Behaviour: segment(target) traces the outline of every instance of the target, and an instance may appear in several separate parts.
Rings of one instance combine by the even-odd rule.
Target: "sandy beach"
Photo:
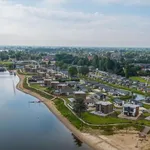
[[[83,133],[76,128],[64,117],[61,114],[56,108],[54,103],[50,100],[40,96],[40,95],[24,88],[23,87],[23,81],[25,77],[24,75],[17,74],[20,79],[19,83],[17,85],[17,89],[27,94],[29,94],[35,97],[43,102],[48,108],[63,124],[77,137],[83,142],[90,146],[92,149],[97,150],[131,150],[149,150],[145,148],[150,148],[149,141],[150,141],[149,138],[145,141],[140,143],[140,146],[137,147],[136,148],[138,136],[137,138],[138,133],[130,134],[129,135],[125,133],[112,135],[112,136],[94,135],[93,135],[89,133]]]

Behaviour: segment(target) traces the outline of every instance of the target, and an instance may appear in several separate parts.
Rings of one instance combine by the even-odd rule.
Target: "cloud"
[[[101,4],[115,4],[130,5],[136,5],[143,6],[150,5],[150,1],[148,0],[92,0],[93,2],[97,2]]]
[[[150,17],[145,17],[126,15],[108,15],[101,13],[97,12],[93,13],[89,13],[73,11],[69,11],[55,7],[50,9],[46,7],[26,6],[22,4],[13,4],[10,2],[0,0],[0,42],[2,45],[6,44],[33,45],[50,45],[54,46],[61,45],[69,46],[73,45],[84,46],[150,46],[150,41],[149,43],[150,35],[149,27],[150,23]],[[60,1],[60,3],[65,1]]]

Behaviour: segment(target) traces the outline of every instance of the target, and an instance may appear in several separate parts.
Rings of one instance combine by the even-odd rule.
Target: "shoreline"
[[[137,147],[135,147],[135,144],[137,144],[137,140],[138,132],[133,133],[129,134],[125,133],[120,133],[110,136],[110,137],[100,134],[93,135],[91,132],[83,132],[79,130],[74,126],[72,125],[70,121],[61,114],[57,109],[53,101],[43,97],[36,93],[24,88],[23,86],[23,82],[25,78],[25,75],[21,75],[17,73],[18,78],[19,76],[19,81],[17,85],[16,84],[16,88],[20,91],[30,95],[36,98],[41,101],[42,101],[43,105],[44,103],[48,109],[57,117],[69,131],[73,134],[82,142],[88,146],[92,150],[130,150],[128,149],[136,150],[147,150],[145,146],[146,146],[150,147],[149,142],[149,140],[147,144],[141,143],[141,146],[137,149]],[[134,142],[130,142],[134,140]],[[150,137],[148,138],[149,139],[150,139]],[[52,99],[54,99],[53,97]],[[127,138],[124,138],[125,137]]]
[[[102,150],[100,149],[96,146],[94,141],[90,140],[92,139],[87,137],[89,136],[86,136],[80,131],[69,122],[56,108],[54,102],[50,100],[43,97],[36,93],[24,88],[23,85],[23,81],[25,77],[24,75],[21,75],[17,73],[18,78],[19,76],[19,81],[17,85],[16,84],[16,88],[20,91],[30,95],[37,98],[38,99],[43,102],[50,111],[64,124],[62,125],[65,125],[70,131],[71,132],[78,138],[79,138],[80,141],[88,145],[91,149],[96,150]]]

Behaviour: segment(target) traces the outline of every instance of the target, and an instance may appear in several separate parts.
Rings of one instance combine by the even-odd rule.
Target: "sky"
[[[0,0],[0,45],[20,45],[43,46],[88,46],[101,47],[105,46],[112,47],[150,47],[150,0]]]

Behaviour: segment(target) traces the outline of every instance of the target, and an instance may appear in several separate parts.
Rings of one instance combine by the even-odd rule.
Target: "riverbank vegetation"
[[[17,74],[29,76],[36,75],[36,73],[32,73],[22,72],[20,69],[16,71],[19,73]]]
[[[52,99],[54,97],[52,95],[48,94],[47,94],[44,92],[30,86],[29,86],[27,82],[28,78],[26,76],[23,82],[23,87],[26,89],[31,90],[31,91],[39,94],[39,95],[48,99]]]

